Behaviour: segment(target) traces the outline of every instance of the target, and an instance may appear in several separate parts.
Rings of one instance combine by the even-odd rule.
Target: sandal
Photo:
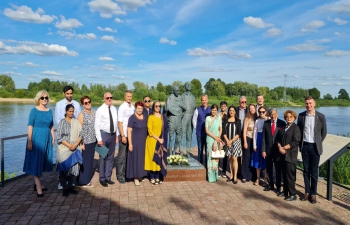
[[[260,178],[259,176],[253,184],[256,186],[260,185],[259,184]]]
[[[156,184],[155,179],[151,179],[150,182],[151,184],[155,184],[155,182]]]
[[[90,188],[94,187],[92,183],[92,182],[89,183],[85,185],[82,185],[82,187],[85,187]]]
[[[160,181],[161,180],[157,179],[155,181],[155,185],[158,185]]]

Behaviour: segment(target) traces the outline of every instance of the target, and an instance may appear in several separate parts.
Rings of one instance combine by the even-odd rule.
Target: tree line
[[[158,82],[156,86],[150,86],[143,82],[137,81],[133,82],[133,87],[128,87],[125,83],[121,83],[114,85],[91,84],[88,86],[84,84],[81,85],[75,82],[59,81],[52,81],[46,77],[39,82],[29,82],[27,89],[16,89],[15,84],[11,77],[7,75],[0,75],[0,97],[7,98],[5,97],[26,98],[33,98],[38,91],[44,89],[50,93],[50,97],[56,99],[62,98],[62,90],[64,86],[69,85],[73,87],[76,97],[88,95],[94,99],[101,100],[101,96],[106,92],[111,92],[116,100],[123,100],[124,92],[129,89],[133,91],[133,99],[141,99],[146,95],[155,100],[165,101],[167,96],[172,93],[172,87],[175,85],[179,86],[181,94],[185,91],[184,82],[180,81],[175,81],[170,84],[165,84]],[[258,94],[262,94],[267,102],[272,101],[281,101],[284,96],[284,86],[279,86],[272,89],[265,86],[260,86],[246,82],[236,81],[233,83],[226,83],[219,78],[215,79],[211,78],[202,86],[201,81],[195,78],[190,81],[193,95],[198,99],[203,93],[203,88],[205,93],[213,99],[222,100],[226,100],[243,95],[252,99]],[[337,96],[333,96],[328,93],[322,97],[319,90],[315,87],[309,89],[305,89],[298,87],[286,87],[286,97],[288,101],[297,102],[303,102],[303,97],[310,95],[315,99],[319,99],[327,101],[336,100],[350,101],[348,92],[344,89],[340,89]]]

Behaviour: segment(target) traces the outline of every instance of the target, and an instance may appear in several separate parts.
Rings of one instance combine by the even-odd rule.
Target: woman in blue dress
[[[47,108],[47,105],[49,101],[49,95],[47,91],[41,89],[36,95],[35,100],[36,106],[31,110],[28,122],[28,137],[26,149],[25,158],[23,169],[24,173],[34,176],[34,190],[37,191],[37,197],[43,197],[42,191],[48,190],[41,185],[40,178],[43,172],[48,172],[52,171],[53,167],[52,156],[52,150],[54,142],[53,115],[51,109]]]
[[[255,122],[254,130],[253,143],[253,147],[254,151],[252,152],[251,159],[251,166],[255,168],[256,168],[257,175],[257,179],[254,183],[255,186],[259,185],[260,177],[260,172],[266,168],[266,164],[265,160],[262,156],[261,150],[262,138],[262,133],[264,122],[269,118],[265,115],[267,114],[267,109],[265,106],[261,106],[258,111],[259,115],[259,117]],[[266,184],[267,182],[267,174],[265,173],[264,172],[265,176],[264,180]]]

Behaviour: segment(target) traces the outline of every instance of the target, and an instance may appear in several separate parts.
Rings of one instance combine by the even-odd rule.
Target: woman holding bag
[[[166,167],[166,160],[167,154],[163,152],[164,154],[162,158],[156,158],[160,160],[154,161],[155,156],[156,156],[155,152],[158,150],[160,145],[164,146],[166,149],[167,137],[168,136],[167,129],[167,121],[165,116],[161,114],[161,104],[159,101],[155,101],[152,106],[152,113],[148,118],[147,127],[148,131],[148,135],[146,139],[145,156],[145,170],[150,172],[150,181],[152,185],[157,185],[163,182],[160,179],[160,171],[164,177],[166,174],[166,168],[162,162],[164,162],[165,157],[165,165]]]
[[[227,123],[224,129],[224,137],[227,144],[227,150],[226,154],[229,158],[230,172],[231,178],[226,180],[228,182],[232,181],[235,184],[237,184],[237,179],[238,163],[237,158],[242,156],[242,146],[240,140],[239,134],[241,133],[241,122],[236,113],[236,109],[234,106],[230,106],[228,110],[228,118]]]
[[[206,138],[208,159],[207,161],[208,181],[211,182],[215,182],[219,179],[218,172],[218,159],[216,159],[212,158],[212,151],[216,151],[219,149],[219,145],[221,141],[220,137],[222,132],[222,124],[221,119],[218,115],[217,117],[218,106],[214,103],[211,107],[211,115],[206,117],[205,125],[207,136]]]

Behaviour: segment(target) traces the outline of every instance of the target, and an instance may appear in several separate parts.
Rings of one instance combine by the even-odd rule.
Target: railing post
[[[1,186],[4,187],[5,179],[4,163],[4,140],[5,139],[1,138]]]
[[[328,161],[327,172],[327,199],[328,201],[332,201],[332,191],[333,175],[333,161],[331,160],[326,160]]]

